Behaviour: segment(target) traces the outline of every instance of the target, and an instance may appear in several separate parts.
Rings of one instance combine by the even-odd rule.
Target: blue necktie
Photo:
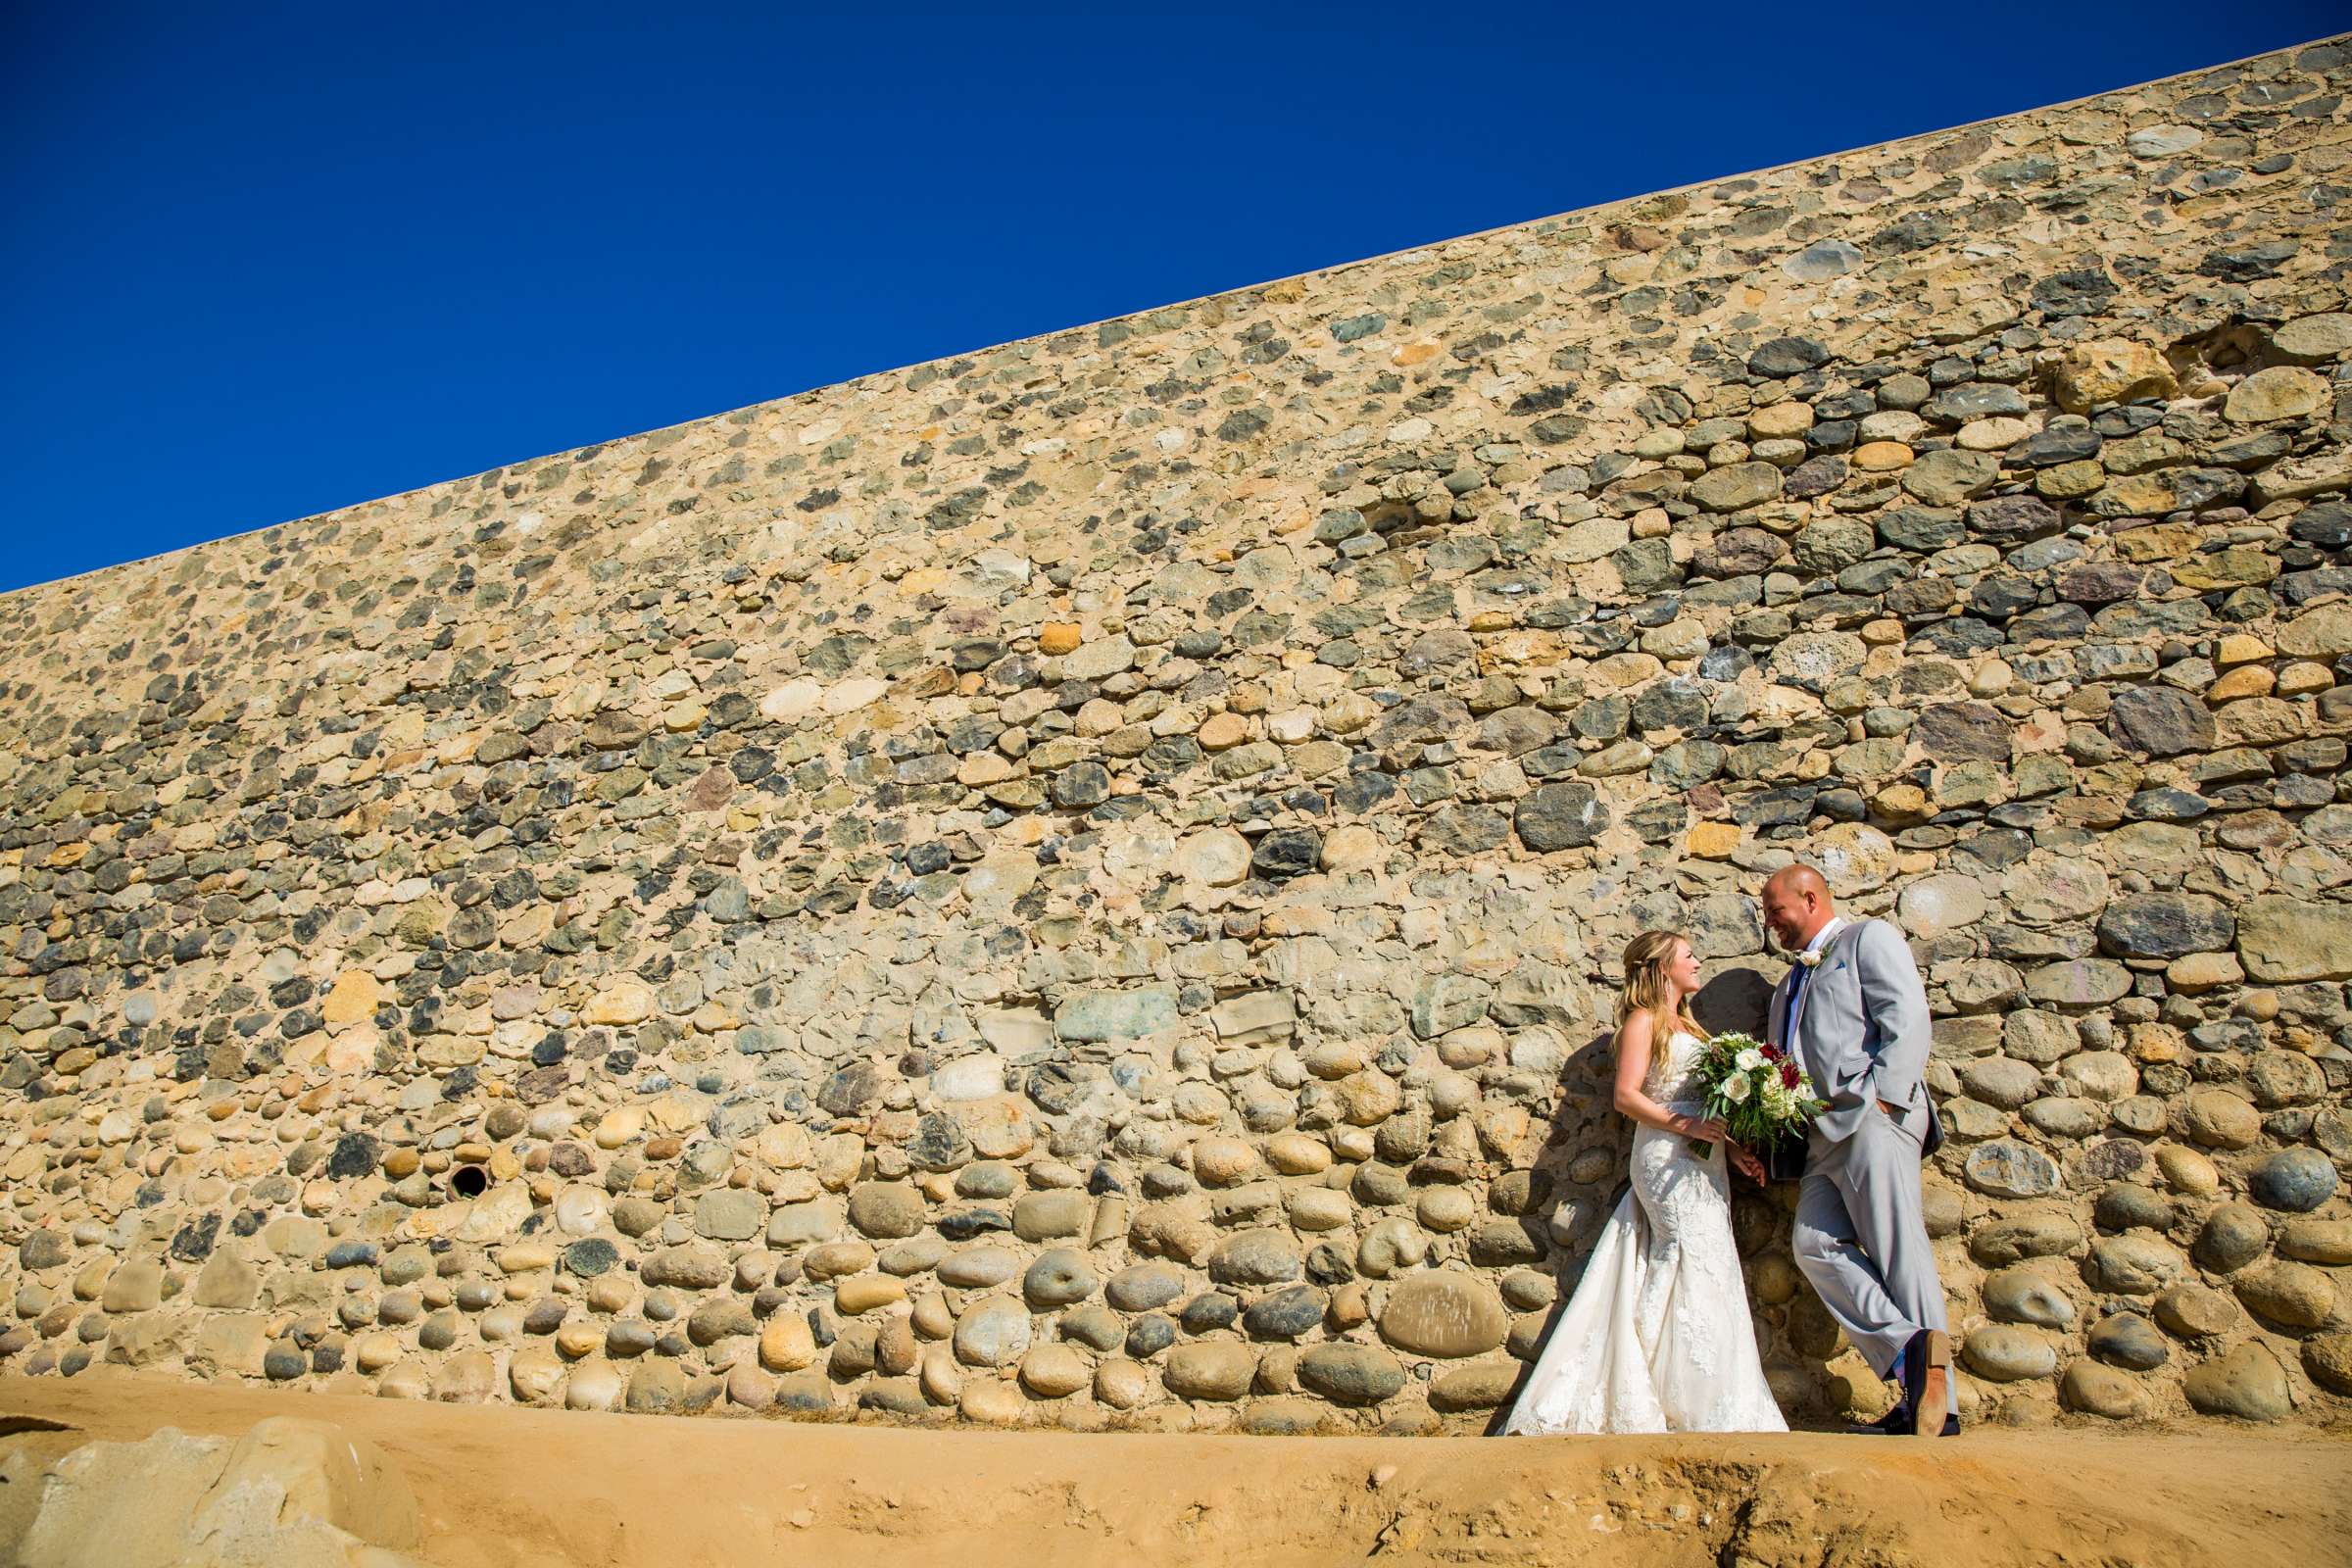
[[[1810,970],[1799,961],[1793,968],[1790,980],[1782,1043],[1785,1049],[1794,1051],[1794,1025],[1799,998]]]

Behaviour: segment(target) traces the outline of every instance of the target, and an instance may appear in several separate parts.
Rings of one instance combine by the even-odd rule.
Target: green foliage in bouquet
[[[1736,1031],[1714,1036],[1694,1068],[1706,1091],[1706,1114],[1723,1121],[1732,1140],[1760,1154],[1788,1139],[1802,1136],[1810,1120],[1828,1104],[1816,1095],[1808,1076],[1788,1053]],[[1693,1140],[1692,1152],[1704,1155],[1709,1146]]]

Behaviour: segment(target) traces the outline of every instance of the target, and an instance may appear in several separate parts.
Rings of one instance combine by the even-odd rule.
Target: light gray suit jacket
[[[1932,1026],[1924,986],[1907,945],[1897,929],[1884,920],[1866,919],[1843,923],[1824,945],[1822,957],[1799,995],[1791,1039],[1783,1041],[1788,992],[1794,969],[1774,989],[1766,1039],[1791,1050],[1829,1107],[1814,1121],[1815,1132],[1835,1143],[1850,1137],[1867,1116],[1880,1114],[1874,1100],[1902,1108],[1904,1127],[1922,1140],[1923,1152],[1932,1152],[1943,1140],[1923,1077],[1930,1054]]]

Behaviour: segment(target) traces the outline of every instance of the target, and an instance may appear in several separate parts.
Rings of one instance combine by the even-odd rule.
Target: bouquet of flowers
[[[1788,1052],[1741,1033],[1730,1032],[1713,1037],[1694,1069],[1706,1089],[1705,1113],[1724,1122],[1731,1138],[1764,1158],[1780,1143],[1802,1135],[1805,1124],[1828,1104],[1816,1096],[1809,1078]],[[1703,1157],[1710,1152],[1706,1143],[1691,1141],[1691,1152]]]

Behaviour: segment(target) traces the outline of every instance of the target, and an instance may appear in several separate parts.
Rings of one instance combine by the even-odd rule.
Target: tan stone
[[[759,1358],[761,1366],[772,1372],[798,1371],[812,1364],[818,1352],[808,1323],[800,1313],[781,1310],[770,1317],[762,1328],[759,1343]]]
[[[374,977],[365,970],[353,969],[341,974],[321,1004],[321,1019],[331,1029],[365,1021],[371,1017],[381,999],[381,989]]]
[[[1686,849],[1692,857],[1708,859],[1720,859],[1728,858],[1738,849],[1742,839],[1742,831],[1739,824],[1731,822],[1700,822],[1691,828],[1686,838]]]
[[[2259,370],[2232,388],[2225,404],[2225,416],[2233,422],[2252,423],[2302,417],[2316,412],[2328,399],[2328,383],[2308,368],[2280,366]]]
[[[2066,412],[2083,414],[2102,404],[2127,402],[2148,397],[2169,397],[2179,390],[2171,366],[2152,348],[2137,341],[2108,338],[2080,343],[2069,349],[2054,380],[2055,399]]]
[[[1210,752],[1226,751],[1243,744],[1251,737],[1248,720],[1235,713],[1226,712],[1212,715],[1201,723],[1196,737],[1202,748]]]
[[[2216,707],[2242,698],[2268,695],[2276,683],[2276,678],[2267,666],[2248,664],[2228,671],[2209,686],[2205,694],[2206,701]]]

